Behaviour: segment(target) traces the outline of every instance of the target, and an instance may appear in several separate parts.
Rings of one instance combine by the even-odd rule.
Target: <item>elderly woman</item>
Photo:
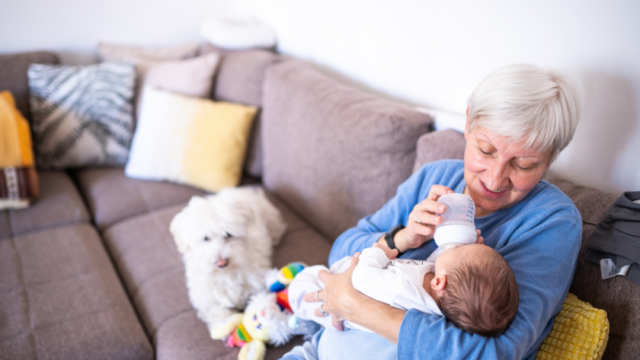
[[[482,81],[469,98],[465,134],[467,142],[464,161],[448,160],[425,165],[398,188],[397,195],[376,213],[361,220],[356,227],[346,231],[334,243],[329,260],[330,264],[347,255],[355,255],[349,270],[343,274],[320,273],[326,289],[305,296],[305,301],[318,301],[317,315],[330,314],[338,329],[343,318],[376,332],[324,330],[303,346],[295,348],[284,359],[314,358],[327,359],[400,359],[487,358],[510,359],[534,358],[541,342],[551,329],[554,315],[559,312],[571,282],[581,241],[581,216],[572,202],[558,189],[541,178],[558,154],[571,140],[579,119],[581,101],[579,89],[564,76],[529,65],[514,65],[498,70]],[[515,275],[520,295],[518,314],[510,326],[501,336],[489,338],[467,333],[457,328],[444,318],[412,310],[404,311],[369,298],[355,290],[351,284],[351,275],[358,259],[357,253],[377,242],[387,247],[386,234],[393,237],[390,245],[402,252],[401,258],[424,259],[437,248],[433,240],[434,227],[443,220],[438,214],[445,210],[438,197],[452,192],[470,195],[476,204],[475,224],[482,233],[485,244],[494,248],[507,260]]]

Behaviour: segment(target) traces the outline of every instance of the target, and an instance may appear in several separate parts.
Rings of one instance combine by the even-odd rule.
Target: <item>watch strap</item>
[[[405,226],[401,224],[396,226],[386,233],[384,238],[389,248],[393,250],[393,249],[397,249],[398,251],[398,255],[399,257],[402,253],[395,245],[394,238],[396,234],[396,233],[405,228]]]

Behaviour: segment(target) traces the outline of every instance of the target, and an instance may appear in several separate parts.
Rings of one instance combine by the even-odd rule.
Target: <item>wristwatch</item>
[[[396,234],[396,233],[405,228],[405,226],[401,224],[396,226],[386,233],[384,237],[387,244],[390,249],[397,249],[398,251],[398,258],[402,253],[395,245],[394,238]]]

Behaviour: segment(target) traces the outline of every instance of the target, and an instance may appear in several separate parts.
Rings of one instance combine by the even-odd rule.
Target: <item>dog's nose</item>
[[[220,259],[216,262],[216,266],[219,268],[223,268],[227,266],[228,264],[228,259]]]

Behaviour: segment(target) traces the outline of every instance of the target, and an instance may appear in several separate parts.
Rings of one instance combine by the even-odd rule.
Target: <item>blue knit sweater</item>
[[[401,326],[397,349],[391,343],[379,336],[356,331],[334,332],[324,331],[318,345],[320,357],[326,359],[361,359],[388,358],[397,351],[397,359],[511,359],[534,358],[540,344],[551,329],[554,315],[558,313],[571,283],[581,242],[581,216],[573,203],[559,189],[543,180],[519,203],[509,208],[475,219],[476,227],[481,229],[486,245],[493,247],[504,257],[513,270],[518,286],[520,297],[519,309],[515,319],[507,331],[499,337],[487,338],[461,331],[444,318],[411,310],[406,313]],[[426,198],[432,185],[437,184],[444,185],[461,194],[465,187],[463,162],[458,160],[446,160],[425,165],[399,187],[396,195],[376,213],[360,220],[357,226],[344,232],[334,243],[329,260],[330,264],[341,258],[369,247],[391,228],[400,223],[406,225],[413,206]],[[406,252],[401,258],[424,259],[437,247],[432,240],[419,248]],[[375,354],[370,354],[369,349],[375,349]]]

